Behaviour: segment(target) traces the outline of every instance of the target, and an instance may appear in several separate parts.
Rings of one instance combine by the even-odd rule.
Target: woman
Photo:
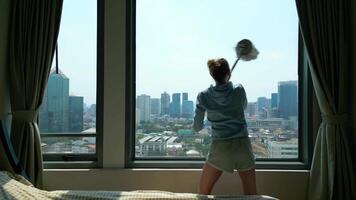
[[[207,112],[207,117],[212,125],[212,141],[207,160],[204,166],[200,182],[200,189],[199,193],[204,194],[210,194],[214,185],[223,172],[233,173],[235,168],[238,172],[243,186],[244,195],[252,195],[256,194],[255,164],[250,141],[248,137],[248,133],[244,114],[244,110],[247,105],[246,93],[241,85],[234,87],[230,80],[230,70],[228,62],[223,58],[213,60],[208,60],[208,66],[210,74],[215,81],[215,86],[211,86],[206,90],[198,94],[193,127],[195,131],[200,131],[203,127],[205,112]]]

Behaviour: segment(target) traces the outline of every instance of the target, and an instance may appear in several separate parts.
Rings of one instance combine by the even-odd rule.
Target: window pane
[[[87,140],[87,137],[68,137],[68,134],[80,133],[87,134],[96,133],[96,58],[97,24],[97,0],[76,0],[74,1],[64,1],[60,30],[58,38],[58,74],[56,71],[56,57],[54,57],[52,68],[40,110],[39,119],[39,126],[42,136],[43,153],[95,153],[96,146],[95,137]],[[50,137],[49,134],[63,134],[63,136]]]
[[[271,0],[267,1],[253,0],[226,0],[222,1],[214,0],[199,1],[195,0],[179,0],[174,1],[158,0],[137,0],[136,16],[136,136],[135,154],[137,158],[148,157],[206,157],[211,141],[211,124],[206,120],[204,129],[198,133],[191,131],[197,94],[208,88],[211,84],[215,84],[207,69],[207,60],[215,58],[226,57],[231,67],[236,59],[234,48],[239,39],[249,38],[256,46],[260,53],[257,59],[249,62],[240,61],[232,74],[231,81],[235,84],[241,83],[247,92],[248,104],[245,114],[254,153],[257,158],[298,158],[298,25],[298,20],[294,0]]]
[[[49,154],[59,154],[57,153],[70,154],[74,153],[81,154],[91,154],[95,153],[96,149],[95,146],[96,142],[96,138],[92,136],[68,136],[70,137],[64,136],[54,137],[46,135],[44,138],[42,135],[42,149],[44,153]]]

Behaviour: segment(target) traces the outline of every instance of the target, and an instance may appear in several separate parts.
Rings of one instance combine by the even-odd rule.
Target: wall
[[[197,188],[202,170],[198,169],[124,169],[125,163],[124,159],[125,143],[125,55],[125,0],[106,0],[105,14],[104,71],[104,122],[103,127],[104,131],[103,148],[104,157],[102,162],[104,169],[76,170],[61,170],[51,169],[45,170],[44,177],[44,182],[45,188],[50,190],[61,189],[121,190],[130,190],[149,189],[164,190],[176,192],[197,192]],[[257,170],[257,183],[259,193],[273,196],[283,199],[304,199],[308,177],[308,171],[279,171]],[[214,193],[217,194],[241,194],[241,185],[235,173],[234,175],[224,174],[217,184]]]

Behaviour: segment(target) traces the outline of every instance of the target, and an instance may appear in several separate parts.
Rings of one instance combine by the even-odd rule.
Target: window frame
[[[135,117],[136,95],[136,9],[136,0],[126,0],[126,109],[125,114],[126,118],[125,149],[125,166],[129,168],[200,168],[204,165],[205,158],[168,158],[156,157],[136,158],[135,155]],[[306,51],[300,28],[299,27],[298,40],[298,158],[260,158],[256,159],[256,169],[294,169],[299,170],[306,169],[310,169],[312,150],[312,108],[312,86],[308,64]]]
[[[97,81],[96,88],[96,133],[87,134],[77,133],[67,133],[41,134],[40,137],[84,137],[82,136],[95,137],[96,139],[96,149],[95,153],[82,154],[74,153],[69,154],[61,153],[43,153],[43,163],[45,169],[62,168],[101,168],[103,165],[103,122],[104,82],[104,69],[103,71],[104,63],[104,13],[105,1],[97,0],[97,54],[96,69],[97,73],[96,77]]]

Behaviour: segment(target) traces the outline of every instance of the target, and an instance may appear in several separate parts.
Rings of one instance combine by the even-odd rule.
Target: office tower
[[[156,115],[160,114],[160,99],[158,98],[152,98],[151,101],[151,114],[155,114]]]
[[[170,95],[167,93],[165,92],[161,94],[161,115],[170,115]]]
[[[272,109],[271,108],[271,100],[272,99],[268,98],[266,100],[266,107],[264,107],[268,110]]]
[[[137,97],[136,106],[140,111],[140,120],[144,122],[145,122],[150,120],[150,96],[143,94]]]
[[[263,112],[264,110],[264,108],[268,108],[268,99],[265,97],[259,97],[257,100],[257,106],[258,112]]]
[[[181,94],[179,93],[173,93],[172,97],[171,110],[172,108],[171,113],[171,117],[173,117],[177,118],[181,117]]]
[[[271,108],[271,111],[270,109],[269,114],[267,118],[279,118],[279,114],[278,109],[276,106],[275,108]]]
[[[83,97],[77,96],[69,96],[69,129],[68,127],[69,132],[79,132],[83,131]]]
[[[182,117],[185,118],[193,118],[194,114],[194,105],[193,101],[185,100],[183,100],[182,109]]]
[[[278,105],[279,113],[280,117],[287,119],[292,116],[297,116],[297,112],[298,92],[298,82],[296,81],[284,81],[278,83]]]
[[[135,124],[137,125],[141,122],[141,118],[140,113],[141,113],[140,109],[136,108],[136,114],[135,119],[136,117]]]
[[[88,109],[87,112],[90,116],[95,117],[96,117],[96,104],[92,104]]]
[[[188,93],[181,93],[183,94],[182,98],[182,102],[189,100],[188,99]]]
[[[271,96],[271,108],[277,108],[278,106],[278,93],[272,93]]]
[[[246,111],[247,114],[248,112],[248,117],[253,117],[257,115],[257,103],[255,102],[251,102],[253,103],[248,103]]]
[[[49,76],[47,87],[45,91],[42,104],[40,108],[39,117],[39,127],[41,132],[68,132],[68,124],[69,116],[68,118],[69,108],[69,78],[62,73],[60,70],[58,74],[53,70],[52,70]]]

